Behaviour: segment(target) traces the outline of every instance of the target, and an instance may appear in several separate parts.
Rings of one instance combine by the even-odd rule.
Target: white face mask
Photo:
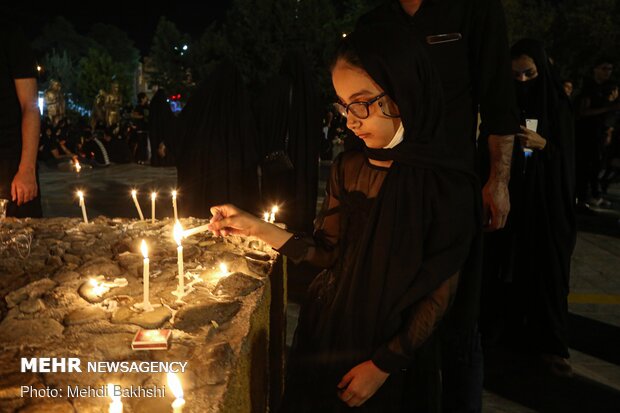
[[[385,149],[389,149],[393,148],[403,141],[404,132],[404,128],[402,122],[400,122],[400,125],[394,136],[388,145],[383,148]]]

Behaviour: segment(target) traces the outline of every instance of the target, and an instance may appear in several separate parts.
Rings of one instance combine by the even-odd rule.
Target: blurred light
[[[344,32],[342,35],[343,38],[346,38],[347,36],[346,32],[345,34]]]
[[[182,49],[184,50],[188,50],[188,46],[187,45],[183,45]]]

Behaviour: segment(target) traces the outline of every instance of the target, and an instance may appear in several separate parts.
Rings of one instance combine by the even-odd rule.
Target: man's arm
[[[497,135],[490,135],[488,139],[488,143],[490,155],[490,171],[489,178],[483,189],[484,221],[484,226],[486,230],[493,231],[504,227],[510,208],[510,203],[508,185],[510,178],[511,161],[512,155],[514,136],[510,135],[505,136]]]
[[[18,99],[20,104],[22,115],[21,131],[22,137],[22,152],[18,171],[13,180],[11,186],[11,192],[12,200],[19,205],[21,205],[35,198],[38,190],[36,180],[36,162],[38,149],[40,129],[40,116],[37,104],[37,83],[35,78],[14,79]]]

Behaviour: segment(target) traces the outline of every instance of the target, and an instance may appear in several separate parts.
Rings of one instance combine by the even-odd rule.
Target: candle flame
[[[148,257],[148,248],[146,243],[144,239],[143,238],[141,245],[141,251],[144,258],[147,259]]]
[[[268,212],[264,212],[263,217],[264,221],[267,221],[268,223],[269,219],[269,214]]]
[[[156,192],[152,192],[151,195],[151,199],[154,201],[156,198],[157,193]]]
[[[77,194],[80,199],[83,199],[84,195],[84,193],[80,190],[81,191],[77,191]]]
[[[106,284],[105,282],[101,283],[96,280],[92,278],[88,281],[93,288],[93,293],[98,296],[101,296],[110,290],[110,289]]]
[[[115,385],[112,383],[108,383],[108,394],[112,400],[113,403],[117,403],[121,401],[121,397],[119,395],[115,395],[114,388]]]
[[[177,221],[174,226],[173,235],[174,238],[176,242],[179,247],[181,246],[181,241],[183,237],[184,233],[183,227],[179,221]]]
[[[224,263],[220,263],[219,267],[222,274],[224,275],[228,275],[229,271],[227,265]]]
[[[175,189],[174,191],[173,189],[172,194],[173,199],[176,199],[177,195],[177,191]]]
[[[168,385],[176,399],[183,399],[184,394],[183,391],[180,380],[177,376],[176,374],[170,372],[168,373],[167,374],[167,379]]]
[[[136,197],[137,193],[137,190],[133,189],[131,192],[132,197]]]
[[[278,212],[279,210],[278,206],[273,206],[271,210],[271,213],[274,214]]]
[[[81,168],[81,166],[78,160],[75,160],[75,168],[78,173],[80,172]]]

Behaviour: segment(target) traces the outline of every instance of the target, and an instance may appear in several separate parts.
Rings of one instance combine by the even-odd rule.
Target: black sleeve
[[[315,221],[314,232],[312,236],[304,234],[295,234],[277,251],[296,262],[305,261],[317,267],[324,268],[330,268],[335,262],[338,255],[338,245],[340,226],[340,212],[339,189],[338,178],[341,160],[339,156],[332,166],[330,180],[327,186],[325,198],[321,209]]]
[[[519,113],[517,108],[513,82],[511,75],[511,64],[504,12],[500,0],[478,0],[472,10],[473,16],[471,39],[472,66],[471,70],[475,77],[474,92],[478,102],[481,119],[480,131],[481,135],[512,135],[519,132]]]

